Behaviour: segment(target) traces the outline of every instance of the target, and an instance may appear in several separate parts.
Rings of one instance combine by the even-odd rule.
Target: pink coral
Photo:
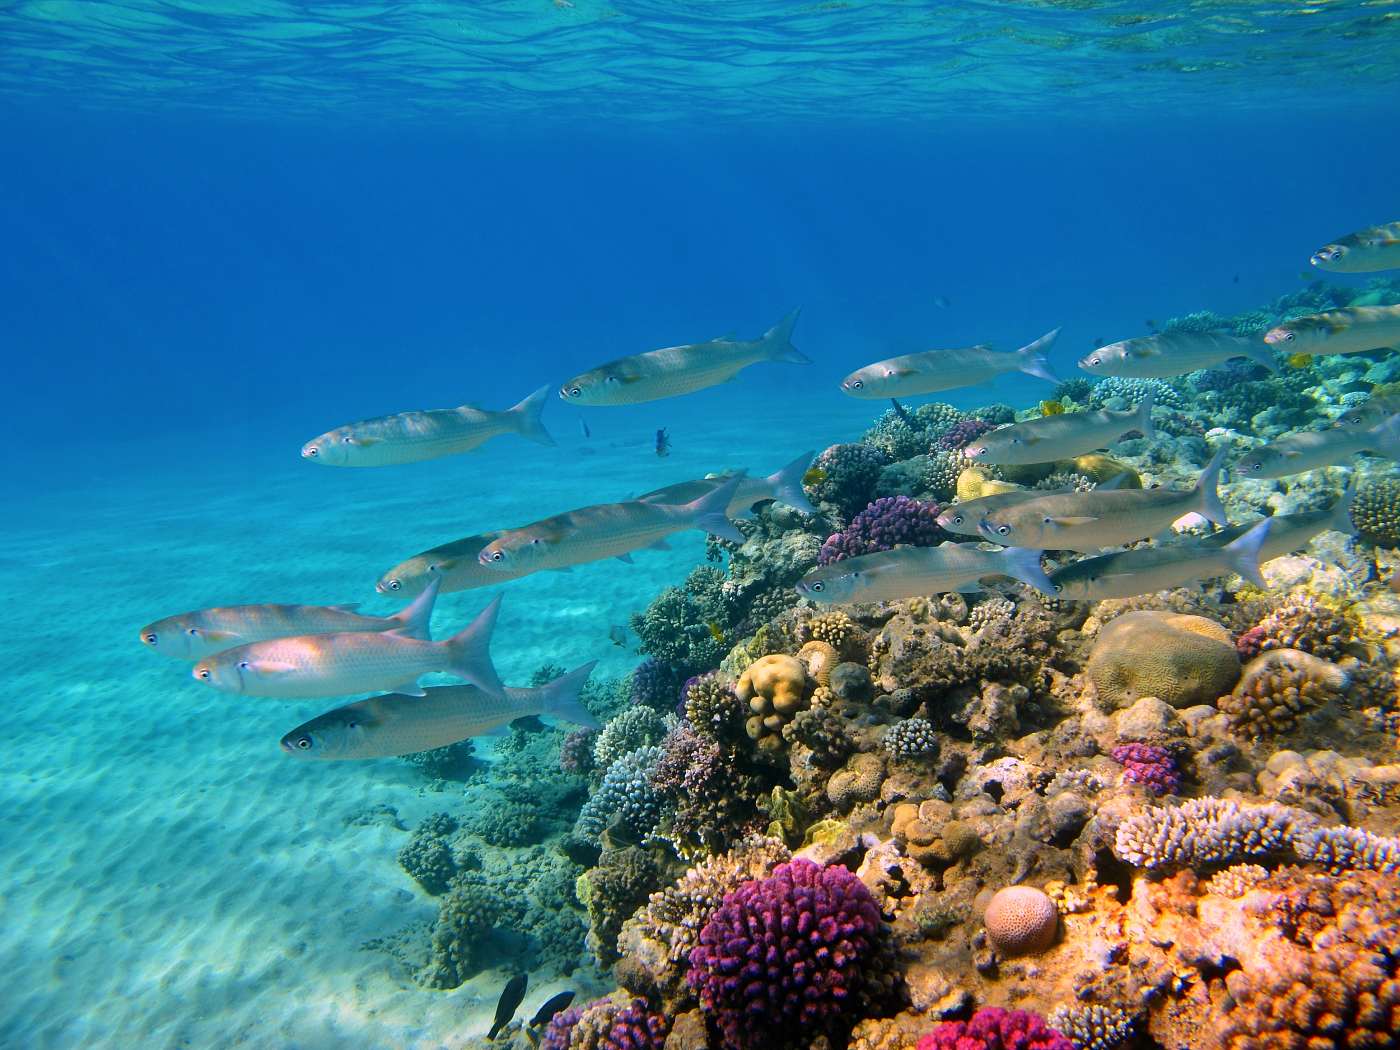
[[[1110,756],[1125,767],[1124,779],[1128,782],[1141,784],[1157,795],[1174,794],[1181,788],[1181,778],[1174,759],[1164,747],[1140,743],[1129,743],[1113,748]]]
[[[1066,1037],[1050,1028],[1039,1015],[1026,1011],[989,1007],[977,1011],[969,1021],[943,1022],[918,1041],[917,1050],[1075,1050],[1073,1043]]]

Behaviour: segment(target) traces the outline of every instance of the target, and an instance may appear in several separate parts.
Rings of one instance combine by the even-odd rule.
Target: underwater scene
[[[0,767],[0,1050],[1317,1050],[1400,1047],[1400,135],[1400,3],[1394,0],[1032,0],[1015,3],[501,0],[467,4],[17,0],[0,4],[0,350],[9,424],[0,553],[10,720]]]

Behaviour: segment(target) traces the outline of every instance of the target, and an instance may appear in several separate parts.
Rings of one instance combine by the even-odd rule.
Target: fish
[[[1039,408],[1042,416],[1052,416],[1062,414],[1066,411],[1062,402],[1055,400],[1040,401]]]
[[[538,688],[505,688],[503,697],[493,698],[475,685],[428,686],[423,697],[392,693],[355,701],[314,717],[284,735],[278,744],[285,753],[301,759],[352,760],[399,756],[448,746],[473,737],[495,735],[520,718],[543,715],[597,730],[599,721],[581,704],[580,693],[597,662],[591,661]]]
[[[1285,435],[1277,440],[1249,451],[1239,458],[1233,469],[1240,477],[1276,479],[1323,467],[1344,463],[1357,453],[1368,452],[1391,459],[1400,459],[1400,413],[1368,429],[1352,428],[1333,428],[1317,431],[1301,431]]]
[[[486,569],[478,560],[479,552],[495,539],[504,534],[504,530],[494,530],[455,540],[412,556],[382,574],[375,585],[379,594],[413,597],[421,593],[431,579],[440,579],[440,593],[449,593],[499,584],[528,574],[524,569],[518,572],[504,568]]]
[[[498,435],[513,433],[539,444],[553,446],[555,441],[544,428],[540,417],[550,388],[542,387],[506,411],[490,411],[469,403],[454,408],[406,412],[353,423],[329,431],[302,445],[301,458],[324,465],[347,467],[377,467],[413,463],[471,451]]]
[[[799,595],[821,605],[889,601],[961,590],[977,590],[976,581],[992,576],[1011,576],[1049,595],[1055,594],[1049,578],[1040,566],[1040,550],[1010,547],[994,551],[983,550],[977,543],[947,543],[937,547],[905,547],[852,557],[811,570],[795,586]]]
[[[626,648],[627,644],[627,629],[619,625],[614,625],[609,628],[608,638],[615,647]]]
[[[591,432],[585,419],[584,420],[580,415],[579,420],[582,436],[586,439],[591,438]]]
[[[477,560],[487,568],[511,571],[570,570],[573,566],[612,557],[631,564],[631,552],[644,548],[669,549],[666,538],[676,532],[695,528],[737,543],[743,543],[746,537],[726,518],[726,509],[744,479],[734,475],[686,504],[667,504],[640,500],[587,506],[505,532],[482,549]]]
[[[815,486],[825,481],[830,475],[824,468],[813,466],[803,475],[802,482],[804,486]]]
[[[951,349],[937,349],[894,357],[867,365],[849,374],[841,383],[841,390],[849,396],[860,399],[879,399],[916,396],[985,383],[1003,374],[1020,371],[1051,382],[1059,382],[1044,356],[1060,332],[1058,328],[1014,352],[998,352],[985,345]]]
[[[1268,330],[1264,336],[1264,343],[1290,353],[1306,353],[1316,355],[1348,354],[1400,346],[1400,305],[1350,307],[1294,318]]]
[[[961,535],[980,536],[980,522],[985,517],[992,516],[997,509],[1055,494],[1071,494],[1077,490],[1070,488],[1051,490],[1025,489],[996,493],[956,503],[946,508],[936,519],[939,526],[949,533]],[[1109,491],[1119,488],[1130,475],[1126,471],[1112,477],[1096,486],[1096,491]]]
[[[480,687],[495,698],[503,695],[503,688],[488,651],[500,604],[499,596],[461,632],[443,641],[430,641],[428,626],[441,581],[435,577],[405,612],[408,622],[402,630],[368,633],[336,633],[272,639],[232,648],[204,658],[191,670],[193,679],[217,689],[246,695],[290,699],[312,699],[381,691],[396,692],[418,697],[427,695],[417,683],[422,674],[446,672]]]
[[[1278,370],[1270,348],[1254,340],[1222,333],[1170,331],[1124,340],[1099,347],[1078,361],[1078,368],[1095,375],[1134,378],[1170,378],[1198,370],[1215,367],[1233,358],[1246,358],[1274,372]]]
[[[716,621],[710,620],[704,624],[713,640],[719,643],[723,644],[725,640],[725,635],[723,630]]]
[[[1313,537],[1324,531],[1334,531],[1353,535],[1356,529],[1349,513],[1355,494],[1354,482],[1350,482],[1338,500],[1325,510],[1300,512],[1272,516],[1268,519],[1272,524],[1262,546],[1258,559],[1261,563],[1305,548]],[[1232,542],[1253,527],[1253,523],[1231,526],[1203,538],[1203,543],[1221,545]]]
[[[529,1027],[534,1028],[547,1025],[552,1018],[571,1004],[576,994],[573,990],[569,990],[557,994],[541,1005],[529,1023]]]
[[[1218,450],[1191,490],[1140,489],[1051,494],[997,509],[980,519],[979,533],[991,542],[1054,550],[1071,550],[1089,553],[1158,534],[1192,511],[1221,526],[1228,524],[1217,489],[1227,449]]]
[[[357,614],[358,604],[332,605],[254,604],[198,610],[160,619],[142,628],[139,633],[140,641],[153,650],[178,659],[196,660],[233,647],[276,638],[334,633],[375,632],[402,630],[410,625],[408,608],[386,618]]]
[[[1313,254],[1310,261],[1314,267],[1328,272],[1347,273],[1369,273],[1400,268],[1400,220],[1347,234],[1325,245]]]
[[[1128,411],[1101,410],[1054,414],[1013,424],[982,435],[964,450],[965,456],[978,462],[1000,465],[1024,465],[1069,459],[1108,445],[1133,432],[1140,432],[1149,440],[1155,440],[1155,430],[1152,423],[1153,396],[1150,390],[1135,409]]]
[[[934,305],[941,309],[946,309],[951,306],[951,302],[948,297],[941,295],[936,295],[933,300]]]
[[[1261,550],[1274,524],[1273,519],[1265,517],[1225,544],[1194,540],[1166,543],[1158,546],[1138,548],[1086,558],[1055,570],[1050,577],[1057,595],[1066,599],[1094,601],[1153,593],[1193,583],[1199,580],[1236,573],[1262,588],[1266,583],[1260,571]]]
[[[524,997],[528,983],[528,975],[523,972],[512,977],[504,987],[499,998],[493,1023],[487,1035],[487,1041],[493,1041],[502,1028],[510,1022]]]
[[[666,428],[661,428],[656,431],[654,449],[656,455],[663,458],[669,456],[670,450],[670,440]]]
[[[1400,393],[1386,393],[1378,394],[1373,392],[1369,399],[1361,404],[1344,412],[1333,421],[1332,426],[1336,428],[1355,428],[1368,429],[1400,411]]]
[[[769,361],[809,364],[811,360],[791,344],[791,334],[801,311],[794,310],[757,340],[736,340],[731,334],[699,343],[664,348],[617,359],[571,378],[560,387],[559,395],[563,400],[582,405],[605,406],[631,405],[689,394],[733,379],[741,370],[759,362]]]
[[[735,518],[750,515],[753,506],[760,502],[771,500],[785,504],[805,514],[815,514],[816,510],[810,503],[802,487],[816,452],[809,450],[765,478],[740,475],[740,483],[726,510],[726,517]],[[642,501],[669,504],[687,503],[712,490],[735,475],[731,474],[678,483],[643,494],[638,499]]]

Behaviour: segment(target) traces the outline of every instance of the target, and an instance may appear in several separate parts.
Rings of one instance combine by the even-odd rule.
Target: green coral
[[[1367,483],[1358,489],[1351,508],[1352,520],[1360,536],[1377,546],[1391,548],[1400,547],[1400,478],[1382,478]]]
[[[431,780],[465,780],[474,770],[474,744],[470,738],[444,747],[402,756],[404,761],[415,767]]]
[[[638,847],[630,846],[623,849],[605,851],[596,866],[578,878],[576,894],[586,907],[589,919],[588,946],[602,966],[609,966],[618,960],[617,940],[623,924],[639,908],[645,904],[653,891],[659,889],[663,881],[662,867],[653,854]]]
[[[629,624],[638,637],[640,651],[653,657],[662,664],[687,674],[694,674],[717,666],[725,652],[721,642],[714,637],[700,604],[682,588],[670,587],[663,590],[648,606],[644,612],[632,616]]]
[[[446,837],[456,830],[457,824],[448,814],[438,813],[424,820],[398,854],[398,864],[430,894],[436,895],[444,892],[457,871]]]

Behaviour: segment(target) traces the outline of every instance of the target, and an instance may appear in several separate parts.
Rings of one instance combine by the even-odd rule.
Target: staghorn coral
[[[827,538],[818,555],[818,565],[824,565],[865,554],[890,550],[899,545],[934,546],[949,538],[936,521],[942,509],[937,503],[917,500],[901,495],[878,498],[854,516],[846,529]]]
[[[598,789],[583,806],[575,826],[575,833],[586,841],[598,843],[605,829],[614,822],[629,834],[643,840],[654,830],[662,815],[662,801],[650,784],[649,777],[662,752],[659,746],[647,746],[620,757],[608,768]]]
[[[837,866],[823,868],[802,859],[781,864],[765,879],[747,881],[728,894],[701,931],[699,944],[692,952],[688,980],[697,991],[702,1009],[712,1018],[733,1050],[774,1050],[806,1046],[820,1036],[839,1039],[859,1015],[859,1002],[870,975],[863,971],[877,963],[882,919],[868,888],[848,870]]]
[[[1201,868],[1281,853],[1289,848],[1300,826],[1310,826],[1314,819],[1296,810],[1272,804],[1248,805],[1213,797],[1190,800],[1178,807],[1143,811],[1120,824],[1114,836],[1114,851],[1118,858],[1141,868],[1154,869],[1170,867]]]
[[[655,708],[641,706],[626,709],[607,722],[597,737],[593,753],[594,763],[599,768],[606,769],[621,756],[644,746],[655,744],[665,735],[666,727],[662,716]]]
[[[1048,1027],[1042,1017],[1028,1011],[988,1007],[977,1010],[968,1021],[952,1021],[940,1023],[917,1043],[917,1050],[1074,1050],[1073,1044],[1063,1035]]]
[[[1010,886],[998,890],[989,903],[984,914],[984,923],[989,941],[1002,953],[1008,955],[1037,954],[1046,950],[1054,942],[1059,926],[1059,912],[1053,900],[1042,890],[1028,886]]]
[[[1149,789],[1154,795],[1175,794],[1180,790],[1181,778],[1175,762],[1170,753],[1161,746],[1138,743],[1130,743],[1113,748],[1111,758],[1125,766],[1124,781],[1141,784]]]
[[[1400,478],[1380,478],[1359,487],[1350,510],[1352,520],[1361,538],[1379,547],[1400,548]]]
[[[887,753],[897,760],[923,758],[936,755],[939,748],[939,740],[932,723],[920,718],[910,718],[890,727],[882,737],[882,746]]]
[[[797,712],[808,708],[811,698],[810,683],[803,663],[794,657],[782,654],[773,654],[756,660],[740,677],[735,690],[739,699],[748,704],[751,713],[746,722],[746,731],[763,751],[778,751],[782,745],[782,730]]]
[[[1136,1017],[1121,1008],[1096,1004],[1088,1006],[1060,1006],[1051,1011],[1046,1020],[1050,1027],[1066,1036],[1077,1050],[1118,1050],[1133,1037],[1136,1029]]]
[[[1232,729],[1244,736],[1254,739],[1285,733],[1295,728],[1306,715],[1329,702],[1339,700],[1348,682],[1348,675],[1334,664],[1297,650],[1274,649],[1257,656],[1244,668],[1239,682],[1231,693],[1218,699],[1216,705],[1225,715]]]
[[[1232,688],[1240,676],[1240,662],[1229,632],[1220,625],[1201,617],[1158,611],[1142,611],[1123,614],[1101,629],[1085,669],[1102,702],[1111,709],[1127,706],[1142,697],[1154,696],[1177,708],[1214,700]]]
[[[1400,838],[1377,836],[1363,829],[1346,826],[1312,829],[1295,836],[1293,847],[1300,858],[1319,864],[1334,872],[1368,870],[1391,874],[1400,873]]]

